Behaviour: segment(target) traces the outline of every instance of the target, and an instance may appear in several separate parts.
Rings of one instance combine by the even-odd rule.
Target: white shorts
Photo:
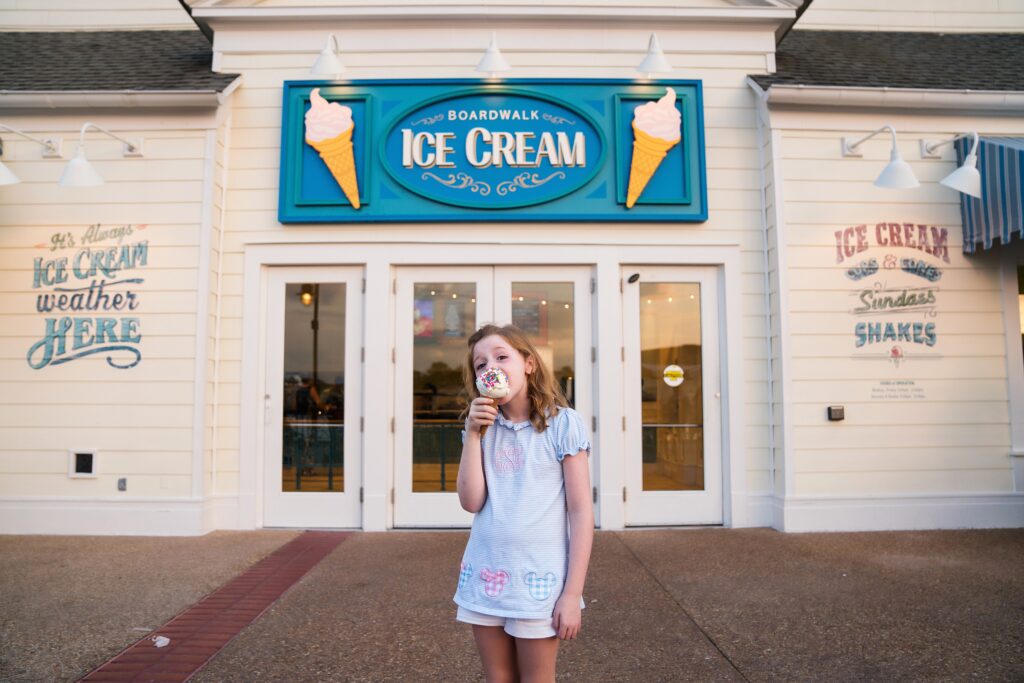
[[[553,628],[553,618],[539,619],[527,619],[511,618],[484,614],[459,606],[457,611],[456,620],[460,622],[483,626],[502,626],[507,634],[515,638],[538,639],[557,636],[557,631]]]

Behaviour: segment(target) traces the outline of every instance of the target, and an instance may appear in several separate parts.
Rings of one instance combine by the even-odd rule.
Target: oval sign
[[[515,208],[548,202],[578,189],[594,177],[603,161],[604,145],[597,128],[586,116],[554,101],[508,91],[489,91],[457,95],[428,103],[400,117],[386,133],[382,149],[384,166],[395,179],[408,189],[426,198],[451,205],[481,209]]]

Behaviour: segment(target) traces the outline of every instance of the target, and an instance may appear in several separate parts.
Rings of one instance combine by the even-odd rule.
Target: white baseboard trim
[[[979,528],[1024,528],[1024,494],[997,492],[989,493],[910,494],[895,496],[872,496],[850,497],[824,496],[793,496],[773,499],[773,527],[786,532],[912,530]]]
[[[734,528],[757,527],[772,527],[774,522],[773,511],[775,500],[772,492],[755,492],[737,493],[733,492],[732,496],[734,513],[730,527]]]
[[[205,534],[214,529],[238,529],[237,496],[217,496],[206,499],[178,498],[153,499],[139,498],[110,498],[88,499],[69,497],[0,497],[0,534],[193,536]]]

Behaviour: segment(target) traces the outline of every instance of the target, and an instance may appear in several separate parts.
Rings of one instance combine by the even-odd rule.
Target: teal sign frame
[[[279,210],[281,223],[508,221],[615,221],[703,222],[708,218],[702,91],[701,81],[675,80],[665,81],[517,79],[494,81],[451,79],[329,82],[293,81],[284,83]],[[674,88],[681,121],[681,140],[663,157],[633,208],[625,208],[633,149],[632,110],[665,95],[667,86]],[[354,208],[319,152],[306,142],[304,119],[314,87],[327,102],[349,107],[353,124],[351,155],[344,163],[357,177],[360,208]]]

